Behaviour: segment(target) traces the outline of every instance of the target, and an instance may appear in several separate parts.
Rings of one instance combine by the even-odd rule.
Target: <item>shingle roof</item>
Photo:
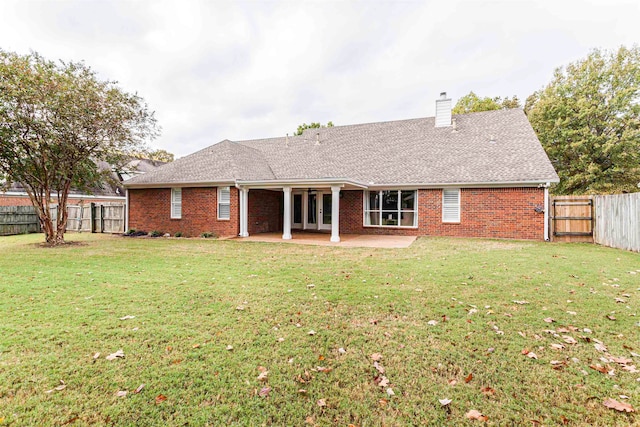
[[[305,130],[302,136],[231,142],[226,140],[168,164],[154,171],[127,181],[128,186],[246,181],[270,181],[342,178],[368,185],[403,184],[492,184],[526,182],[558,182],[558,177],[522,110],[515,109],[474,113],[454,116],[456,127],[435,127],[434,117]]]

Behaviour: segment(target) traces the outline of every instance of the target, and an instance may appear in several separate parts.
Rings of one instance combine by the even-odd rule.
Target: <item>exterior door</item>
[[[318,205],[317,201],[319,196],[314,192],[306,192],[306,200],[307,202],[305,208],[305,220],[304,229],[317,229],[318,225]]]
[[[318,229],[323,230],[331,230],[332,199],[332,194],[319,192],[318,195],[318,202],[319,206],[318,213]]]

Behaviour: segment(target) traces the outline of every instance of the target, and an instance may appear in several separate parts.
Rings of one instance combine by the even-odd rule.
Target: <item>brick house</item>
[[[245,236],[265,232],[282,232],[282,239],[291,239],[293,229],[331,233],[331,241],[339,241],[341,233],[453,236],[548,240],[548,186],[560,180],[522,110],[502,110],[451,116],[451,100],[443,93],[436,103],[436,117],[305,130],[301,136],[232,142],[226,140],[127,181],[128,228],[152,230],[196,236],[203,232],[213,232],[222,236]]]

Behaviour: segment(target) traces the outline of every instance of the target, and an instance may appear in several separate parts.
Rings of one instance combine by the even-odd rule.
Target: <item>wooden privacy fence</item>
[[[91,203],[88,205],[67,205],[68,216],[67,225],[67,231],[87,232],[96,233],[125,233],[125,205],[122,203],[115,203],[99,204]]]
[[[12,235],[30,233],[35,233],[40,231],[40,227],[38,218],[34,206],[0,206],[0,235]]]
[[[596,225],[595,230],[595,243],[617,248],[635,251],[640,251],[640,193],[625,194],[602,196],[595,196]]]
[[[593,196],[555,196],[551,198],[550,227],[552,240],[556,241],[577,242],[593,242],[593,231],[594,205]]]

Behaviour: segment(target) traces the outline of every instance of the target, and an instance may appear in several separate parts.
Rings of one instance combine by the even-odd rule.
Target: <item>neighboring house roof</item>
[[[165,164],[163,162],[147,159],[133,159],[117,170],[113,165],[103,161],[96,162],[100,171],[108,172],[108,176],[101,182],[85,191],[73,188],[69,192],[70,197],[84,197],[88,196],[97,197],[125,197],[125,192],[121,182],[128,176],[134,176],[150,172]],[[13,194],[22,195],[25,191],[24,187],[18,183],[13,182],[5,188],[0,188],[3,194]]]
[[[434,117],[305,130],[301,136],[231,142],[226,140],[127,181],[124,186],[130,187],[248,181],[324,180],[338,178],[375,186],[398,184],[404,185],[533,183],[558,182],[558,177],[526,117],[521,109],[511,109],[467,114],[454,116],[455,126],[435,127]]]

